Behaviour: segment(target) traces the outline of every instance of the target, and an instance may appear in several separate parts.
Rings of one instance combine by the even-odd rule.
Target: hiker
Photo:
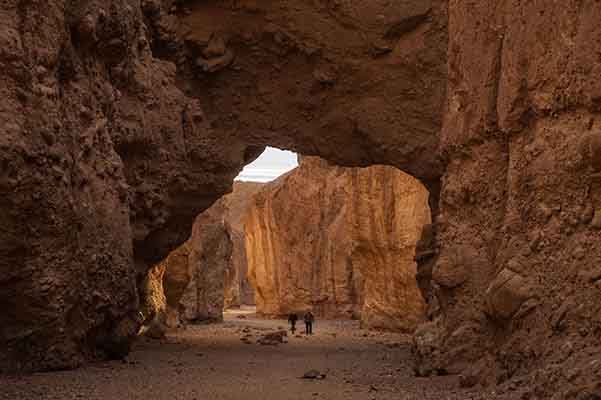
[[[313,313],[312,315],[311,311],[307,311],[304,316],[305,328],[306,328],[305,333],[306,335],[313,334],[312,329],[313,323],[315,319]]]
[[[288,322],[290,323],[291,327],[291,331],[294,335],[296,328],[296,323],[298,319],[298,317],[295,313],[291,313],[290,315],[289,313]]]

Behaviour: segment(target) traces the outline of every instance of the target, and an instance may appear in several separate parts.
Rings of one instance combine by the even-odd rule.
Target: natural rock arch
[[[229,190],[236,172],[267,144],[317,155],[341,164],[367,165],[374,162],[395,165],[433,187],[443,177],[435,232],[441,257],[434,270],[439,319],[416,334],[420,373],[468,371],[466,383],[502,381],[540,369],[531,381],[539,396],[588,388],[586,364],[599,338],[599,238],[601,189],[598,183],[601,87],[598,81],[601,4],[592,0],[559,2],[451,1],[388,1],[392,12],[381,12],[385,2],[317,1],[302,7],[295,1],[188,1],[154,0],[26,1],[8,0],[0,5],[0,119],[0,308],[7,311],[0,314],[0,369],[37,369],[74,367],[100,349],[121,351],[136,328],[136,279],[185,239],[195,215]],[[186,40],[185,21],[199,17],[218,32]],[[570,359],[571,372],[561,377],[550,366]],[[278,82],[284,72],[298,79]],[[457,254],[473,254],[466,264]],[[282,124],[293,116],[294,126]]]
[[[3,4],[0,61],[6,73],[2,76],[3,118],[0,152],[3,229],[0,260],[0,306],[9,311],[0,317],[1,364],[2,369],[39,369],[73,367],[100,351],[115,353],[124,351],[138,324],[136,281],[140,283],[148,268],[186,240],[193,218],[231,188],[234,176],[268,144],[318,155],[346,165],[393,164],[425,179],[437,180],[442,170],[435,157],[445,89],[445,6],[443,2],[416,2],[387,13],[386,5],[365,8],[358,3],[335,8],[325,2],[298,10],[294,2],[185,2],[146,0],[91,1],[76,6],[65,0],[19,2],[15,0]],[[185,31],[198,19],[208,21],[213,23],[198,25],[207,32]]]

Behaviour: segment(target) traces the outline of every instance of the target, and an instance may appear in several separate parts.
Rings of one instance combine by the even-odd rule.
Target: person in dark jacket
[[[305,329],[306,327],[305,333],[306,335],[313,334],[313,330],[312,329],[315,318],[311,311],[307,311],[304,316],[303,318],[305,323]]]
[[[296,323],[298,319],[298,317],[295,313],[291,313],[290,315],[289,313],[288,321],[291,327],[291,331],[294,335],[296,328]]]

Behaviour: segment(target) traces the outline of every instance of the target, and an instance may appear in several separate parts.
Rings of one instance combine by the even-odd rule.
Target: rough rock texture
[[[188,241],[177,249],[170,253],[167,258],[150,269],[143,283],[140,292],[141,296],[141,312],[144,317],[143,327],[141,333],[154,338],[162,338],[170,327],[177,327],[181,324],[180,311],[180,301],[192,279],[194,272],[189,262],[192,244]]]
[[[489,0],[477,2],[449,1],[449,77],[447,106],[441,138],[446,170],[443,180],[438,225],[438,242],[441,252],[433,272],[433,291],[439,308],[436,321],[424,329],[415,341],[430,344],[416,347],[423,373],[433,369],[466,374],[465,383],[506,383],[506,388],[519,383],[531,387],[528,398],[579,399],[598,398],[601,392],[601,296],[598,261],[601,256],[600,234],[597,216],[601,214],[601,187],[599,179],[601,152],[601,82],[598,78],[601,68],[601,3],[592,1],[542,2],[501,2]]]
[[[174,36],[184,38],[183,43],[165,51],[178,60],[186,86],[191,92],[199,94],[208,118],[213,126],[248,143],[296,150],[300,154],[321,156],[343,165],[392,164],[421,179],[437,181],[442,171],[436,156],[445,93],[446,63],[446,2],[438,0],[317,1],[300,3],[296,0],[270,1],[245,0],[241,1],[191,1],[179,24],[164,18],[164,23],[170,25]]]
[[[416,282],[415,246],[424,225],[430,223],[430,211],[427,203],[428,192],[417,180],[392,167],[346,168],[332,166],[322,159],[303,156],[300,167],[269,184],[257,195],[246,219],[246,239],[250,281],[254,286],[258,313],[280,315],[312,309],[319,317],[360,316],[364,326],[411,331],[423,319],[425,304]]]
[[[220,201],[215,204],[208,210],[199,215],[194,224],[189,242],[190,252],[188,259],[189,267],[192,272],[192,278],[179,302],[180,315],[187,321],[219,321],[223,319],[224,299],[226,272],[230,265],[232,253],[232,244],[227,226],[223,217],[224,213],[224,204]]]
[[[167,330],[189,322],[222,320],[222,312],[224,308],[246,304],[254,304],[254,294],[246,276],[247,266],[242,219],[252,200],[252,195],[262,187],[261,183],[235,182],[233,192],[223,197],[196,218],[189,240],[181,246],[169,254],[167,258],[149,270],[141,289],[141,311],[144,317],[144,326],[142,333],[155,338],[163,337]]]
[[[152,57],[140,8],[135,1],[90,1],[83,3],[57,0],[24,2],[11,0],[0,3],[0,92],[2,99],[0,114],[0,309],[0,369],[41,369],[73,367],[102,353],[123,353],[138,326],[136,278],[144,277],[148,263],[160,260],[187,234],[194,215],[220,194],[226,192],[238,166],[244,162],[245,146],[219,142],[203,116],[199,101],[185,96],[175,85],[176,67]],[[221,157],[226,146],[229,157]],[[135,264],[142,273],[136,274]]]
[[[0,315],[0,369],[41,369],[73,367],[103,353],[122,353],[139,327],[138,291],[148,271],[187,239],[194,217],[230,189],[233,176],[267,144],[326,156],[344,164],[391,163],[435,183],[441,171],[435,156],[445,91],[446,5],[443,1],[313,3],[241,1],[237,2],[150,0],[31,1],[7,0],[0,3],[0,131],[0,309],[7,310]]]
[[[422,330],[432,345],[415,350],[426,370],[466,371],[483,382],[500,382],[529,375],[536,382],[533,397],[571,397],[597,389],[584,387],[598,381],[599,343],[599,238],[601,225],[600,162],[600,3],[590,0],[550,2],[398,0],[388,1],[189,1],[154,0],[28,1],[6,0],[0,4],[0,307],[0,369],[42,369],[72,367],[103,353],[122,355],[139,324],[137,289],[148,269],[186,240],[194,216],[228,190],[238,169],[268,144],[323,156],[344,165],[392,164],[420,178],[431,192],[431,209],[440,215],[419,245],[420,285],[428,294],[433,322]],[[438,205],[438,177],[445,175]]]
[[[247,277],[247,260],[245,244],[244,218],[253,200],[254,194],[261,190],[264,184],[252,182],[234,182],[233,192],[225,196],[220,201],[224,202],[225,211],[224,215],[232,242],[232,254],[229,267],[226,271],[224,308],[238,307],[242,305],[255,305],[254,290]]]

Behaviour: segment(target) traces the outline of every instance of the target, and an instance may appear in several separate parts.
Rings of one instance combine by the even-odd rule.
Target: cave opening
[[[143,312],[147,319],[141,331],[143,335],[158,338],[185,326],[242,318],[250,315],[268,319],[284,319],[291,314],[302,315],[310,309],[318,319],[359,321],[361,328],[410,333],[425,319],[431,271],[423,259],[432,255],[425,249],[432,226],[429,190],[417,179],[392,166],[348,167],[338,166],[316,156],[306,156],[268,146],[259,157],[249,162],[236,177],[231,193],[226,194],[196,218],[188,241],[151,269],[142,285]]]

